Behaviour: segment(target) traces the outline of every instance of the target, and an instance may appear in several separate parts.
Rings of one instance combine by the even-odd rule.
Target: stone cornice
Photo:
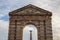
[[[41,8],[35,6],[31,4],[28,5],[23,7],[13,11],[9,13],[10,17],[12,15],[42,15],[40,16],[47,15],[52,16],[52,13]],[[30,9],[28,8],[34,9],[41,12],[40,14],[23,14],[25,13],[21,14],[17,14],[17,13],[25,10],[26,9]],[[41,14],[43,13],[44,13],[45,14]]]

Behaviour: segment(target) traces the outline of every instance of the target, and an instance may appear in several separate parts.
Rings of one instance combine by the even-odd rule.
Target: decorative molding
[[[52,14],[52,13],[43,9],[30,4],[31,5],[28,5],[16,10],[9,13],[10,16],[15,15],[47,15],[51,16]]]

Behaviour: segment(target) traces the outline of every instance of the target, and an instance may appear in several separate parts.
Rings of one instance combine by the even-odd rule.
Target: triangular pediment
[[[48,11],[41,8],[35,6],[31,4],[28,5],[23,7],[13,11],[8,14],[13,15],[52,15],[51,12]]]

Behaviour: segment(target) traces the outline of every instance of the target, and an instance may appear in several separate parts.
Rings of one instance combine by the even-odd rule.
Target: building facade
[[[38,32],[37,36],[38,34],[38,40],[53,40],[52,31],[52,26],[51,19],[52,13],[41,8],[35,6],[31,4],[28,5],[13,11],[9,13],[10,19],[9,17],[10,22],[9,23],[9,27],[8,40],[23,40],[23,28],[26,26],[24,25],[32,24],[36,26]]]

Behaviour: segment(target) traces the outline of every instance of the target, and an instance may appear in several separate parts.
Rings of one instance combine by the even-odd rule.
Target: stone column
[[[46,32],[46,40],[53,40],[52,33],[52,29],[51,20],[51,16],[46,16],[45,24]]]
[[[44,24],[44,20],[41,20],[40,23],[40,40],[45,40],[44,37],[45,39],[45,35]]]
[[[10,20],[9,25],[9,33],[8,40],[14,40],[15,32],[15,20]]]
[[[32,30],[30,30],[30,40],[32,40]]]

